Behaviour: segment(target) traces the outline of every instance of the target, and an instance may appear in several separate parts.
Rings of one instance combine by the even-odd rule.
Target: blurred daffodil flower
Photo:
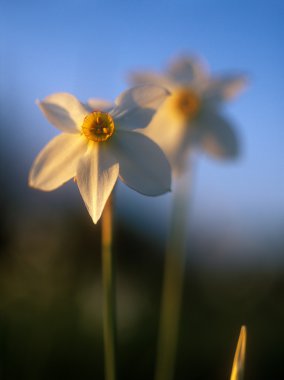
[[[198,147],[210,155],[217,158],[232,158],[237,156],[239,150],[237,137],[231,124],[226,118],[222,116],[221,109],[223,103],[233,98],[246,86],[247,80],[244,75],[228,75],[217,77],[210,76],[207,66],[197,57],[182,57],[172,62],[165,74],[150,72],[138,72],[132,73],[130,78],[133,84],[151,84],[162,86],[170,90],[172,94],[168,98],[153,119],[145,134],[150,137],[159,144],[168,156],[173,167],[178,170],[183,168],[186,161],[186,155],[189,149]]]
[[[144,128],[149,124],[157,108],[162,104],[169,94],[164,88],[156,86],[138,86],[124,92],[116,99],[114,105],[104,101],[93,100],[85,106],[72,95],[67,93],[59,93],[48,96],[38,104],[48,121],[63,132],[49,142],[38,155],[31,169],[29,177],[29,185],[40,190],[49,191],[56,189],[73,177],[76,181],[83,199],[94,223],[99,220],[106,202],[116,182],[118,177],[130,187],[143,194],[151,196],[162,194],[170,190],[171,182],[170,166],[164,154],[157,144],[143,134],[139,133],[134,129]]]

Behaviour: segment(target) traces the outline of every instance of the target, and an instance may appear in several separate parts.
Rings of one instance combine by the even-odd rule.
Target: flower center
[[[201,104],[199,96],[193,91],[190,89],[180,89],[174,93],[173,98],[174,106],[175,108],[181,116],[185,117],[190,120],[194,118],[198,112]]]
[[[97,142],[102,142],[106,141],[113,135],[115,128],[113,119],[107,112],[94,111],[86,116],[83,123],[82,128],[82,132],[86,137],[88,139]]]

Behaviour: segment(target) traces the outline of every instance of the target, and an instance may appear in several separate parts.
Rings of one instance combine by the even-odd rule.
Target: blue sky
[[[221,163],[200,156],[195,187],[194,217],[201,224],[213,224],[216,213],[221,224],[229,218],[234,226],[249,226],[250,232],[284,230],[284,131],[282,114],[284,107],[284,46],[284,5],[283,1],[146,1],[48,1],[14,1],[2,0],[0,4],[0,88],[1,114],[7,122],[1,126],[1,134],[7,138],[6,151],[13,149],[24,155],[23,171],[27,171],[34,157],[41,148],[56,132],[41,115],[35,104],[35,99],[42,98],[51,93],[61,91],[73,93],[82,100],[91,97],[113,99],[127,87],[125,79],[129,70],[144,68],[160,70],[177,54],[186,52],[198,54],[206,59],[213,73],[246,72],[250,80],[249,88],[234,102],[226,105],[224,111],[234,122],[242,142],[242,155],[235,163]],[[156,201],[132,194],[123,188],[127,195],[140,205],[156,206],[164,214],[162,204],[170,202],[168,195]],[[127,202],[130,209],[135,203]]]

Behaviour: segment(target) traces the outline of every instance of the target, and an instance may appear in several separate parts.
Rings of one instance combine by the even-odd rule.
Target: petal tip
[[[28,184],[27,182],[28,187],[36,189],[34,188],[36,188],[30,179],[28,179]]]
[[[32,167],[29,173],[28,178],[28,182],[27,180],[28,187],[36,189],[37,187],[33,177],[33,167]]]
[[[92,208],[88,205],[87,205],[85,201],[84,201],[90,217],[93,223],[94,224],[96,225],[99,221],[102,215],[103,211],[102,209],[101,212],[97,212],[98,210],[94,208],[94,209]],[[80,192],[80,187],[79,190]]]
[[[33,179],[29,178],[28,181],[28,187],[34,190],[39,190],[45,192],[49,192],[53,190],[53,189],[48,188],[41,184],[42,183],[38,183]]]
[[[94,225],[95,223],[95,226],[98,222],[100,218],[101,217],[95,217],[95,218],[91,216],[91,218],[93,222]]]
[[[101,212],[98,212],[98,210],[94,208],[93,209],[89,206],[88,205],[87,209],[91,218],[92,222],[96,225],[99,221],[102,215],[103,211],[102,209]]]
[[[164,87],[163,88],[165,91],[167,95],[168,96],[172,95],[172,92],[168,89]]]

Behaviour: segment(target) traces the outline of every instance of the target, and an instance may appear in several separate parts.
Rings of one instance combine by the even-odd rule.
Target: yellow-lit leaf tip
[[[245,359],[246,345],[247,334],[246,331],[246,326],[242,326],[241,328],[239,337],[233,363],[231,375],[230,380],[243,380],[244,378]]]

